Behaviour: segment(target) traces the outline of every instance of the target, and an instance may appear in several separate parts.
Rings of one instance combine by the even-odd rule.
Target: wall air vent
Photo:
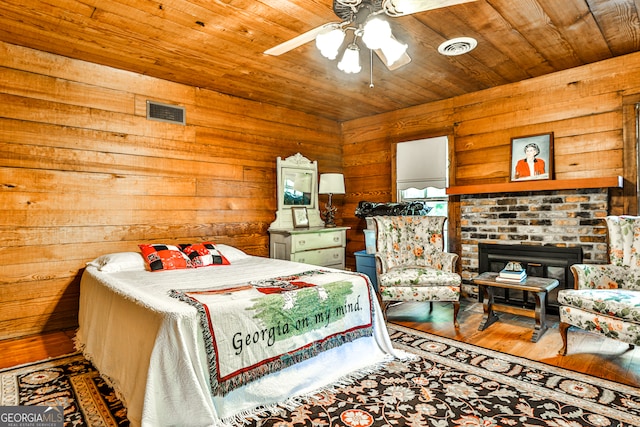
[[[186,125],[186,116],[184,107],[164,104],[153,101],[147,101],[147,119],[177,124]]]

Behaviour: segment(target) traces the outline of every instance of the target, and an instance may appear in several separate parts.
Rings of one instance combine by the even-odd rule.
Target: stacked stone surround
[[[478,273],[478,243],[489,243],[533,245],[547,245],[561,247],[581,246],[583,250],[583,261],[593,263],[603,263],[607,261],[606,226],[604,219],[609,210],[609,193],[606,189],[590,189],[551,191],[508,193],[493,193],[461,196],[461,249],[462,278],[466,284]]]

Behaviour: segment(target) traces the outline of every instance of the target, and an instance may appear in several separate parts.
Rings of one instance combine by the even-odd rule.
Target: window
[[[434,216],[448,216],[448,198],[446,191],[448,180],[448,140],[446,136],[398,143],[396,154],[396,178],[397,198],[398,202],[420,201],[430,208],[429,215]],[[445,251],[448,247],[447,240],[447,227],[445,226],[444,235]]]
[[[442,192],[439,197],[447,197],[443,190],[447,187],[448,175],[448,151],[447,136],[438,137],[398,143],[396,154],[396,180],[398,201],[401,201],[406,190],[413,189],[426,191],[428,187],[433,187],[432,192],[439,188]],[[426,197],[431,197],[427,193]]]

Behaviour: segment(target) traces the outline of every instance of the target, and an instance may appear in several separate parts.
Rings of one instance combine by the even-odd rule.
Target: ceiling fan
[[[394,70],[407,64],[412,60],[406,52],[408,46],[400,42],[393,36],[390,26],[386,20],[381,19],[379,15],[385,14],[391,17],[398,17],[469,2],[477,0],[333,0],[333,12],[343,21],[337,22],[329,22],[306,32],[265,51],[266,55],[279,56],[315,39],[317,46],[325,57],[332,60],[336,58],[348,31],[352,33],[353,41],[348,44],[338,65],[339,69],[347,73],[356,73],[360,71],[358,38],[362,39],[367,48],[376,53],[379,58],[390,70]]]

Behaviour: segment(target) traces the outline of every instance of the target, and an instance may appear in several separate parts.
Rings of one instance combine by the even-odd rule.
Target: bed
[[[140,253],[126,252],[102,256],[88,264],[81,281],[79,320],[77,346],[113,386],[127,407],[129,421],[135,426],[191,426],[238,425],[244,417],[277,404],[292,404],[322,388],[345,383],[400,355],[392,348],[378,303],[365,276],[370,303],[369,328],[348,326],[346,335],[331,334],[331,339],[317,339],[312,346],[300,345],[292,355],[306,354],[307,358],[265,358],[269,362],[252,365],[252,369],[235,367],[229,370],[242,373],[243,381],[224,383],[213,373],[228,368],[213,357],[211,337],[207,340],[207,321],[211,322],[213,308],[228,305],[214,302],[205,303],[199,298],[219,298],[220,294],[233,296],[262,287],[272,289],[275,278],[304,276],[295,283],[317,280],[332,283],[335,274],[342,281],[362,275],[287,261],[251,256],[231,246],[215,245],[229,264],[198,268],[151,271]],[[237,353],[257,346],[259,333],[225,335],[214,332],[213,350],[231,346]],[[271,347],[273,343],[266,334],[263,348]],[[328,298],[318,290],[318,298]],[[257,289],[264,294],[271,294],[267,290]]]

